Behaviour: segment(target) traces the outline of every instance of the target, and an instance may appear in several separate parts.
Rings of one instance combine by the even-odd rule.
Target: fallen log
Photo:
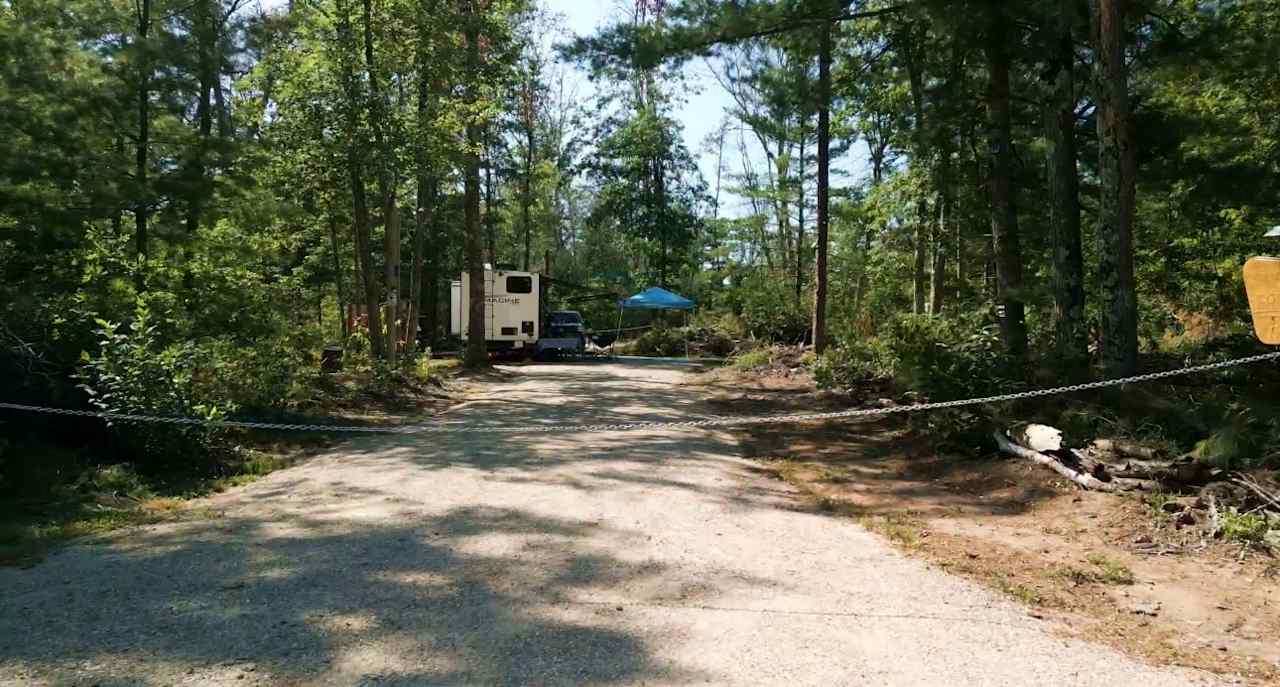
[[[1035,462],[1051,469],[1080,486],[1087,489],[1103,491],[1117,491],[1117,485],[1101,480],[1087,472],[1074,469],[1066,465],[1049,455],[1023,447],[1013,442],[1001,431],[997,430],[993,434],[998,447],[1003,452]]]
[[[1159,450],[1155,448],[1144,446],[1135,442],[1118,439],[1098,439],[1093,442],[1091,447],[1102,453],[1114,453],[1122,456],[1149,461],[1156,460],[1159,456]]]
[[[1097,441],[1091,447],[1082,451],[1078,450],[1074,452],[1089,472],[1102,479],[1115,478],[1129,478],[1155,481],[1173,484],[1188,484],[1202,482],[1212,466],[1189,455],[1171,459],[1148,459],[1120,458],[1116,460],[1107,460],[1116,454],[1101,452]]]

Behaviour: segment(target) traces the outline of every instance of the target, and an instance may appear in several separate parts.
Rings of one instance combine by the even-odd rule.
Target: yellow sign
[[[1253,318],[1256,336],[1265,344],[1280,345],[1280,258],[1272,257],[1258,257],[1247,261],[1244,270],[1244,277]]]

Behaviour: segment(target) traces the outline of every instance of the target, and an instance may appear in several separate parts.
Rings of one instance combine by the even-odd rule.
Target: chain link
[[[682,421],[600,424],[524,425],[493,426],[428,423],[388,426],[350,426],[307,423],[279,423],[147,415],[55,408],[0,402],[0,409],[63,416],[100,418],[110,421],[196,426],[359,434],[451,434],[474,433],[523,434],[548,433],[587,433],[723,427],[765,424],[798,423],[901,414],[991,404],[1079,392],[1146,382],[1199,373],[1210,372],[1267,361],[1280,360],[1280,351],[1243,358],[1114,379],[968,399],[818,413],[740,417],[719,417]]]

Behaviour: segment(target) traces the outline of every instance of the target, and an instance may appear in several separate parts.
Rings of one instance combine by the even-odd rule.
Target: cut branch
[[[1001,431],[997,430],[992,434],[1000,450],[1011,455],[1029,460],[1049,468],[1070,480],[1083,488],[1102,491],[1117,491],[1117,485],[1102,481],[1090,474],[1076,470],[1063,464],[1049,455],[1020,446],[1014,443]]]

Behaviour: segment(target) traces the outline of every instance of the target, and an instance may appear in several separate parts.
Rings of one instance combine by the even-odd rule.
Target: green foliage
[[[904,315],[893,319],[876,338],[842,342],[815,362],[814,373],[819,384],[828,388],[849,388],[861,382],[877,379],[891,380],[898,388],[922,392],[935,401],[1012,391],[1024,386],[1021,369],[1002,352],[995,328],[975,321]]]
[[[1249,545],[1260,545],[1265,541],[1270,527],[1267,519],[1264,515],[1255,513],[1241,513],[1235,508],[1229,508],[1220,513],[1220,530],[1224,539],[1228,541]]]
[[[646,330],[632,342],[625,343],[626,349],[638,355],[669,357],[684,356],[686,351],[687,333],[683,328],[670,328],[658,326]]]
[[[732,359],[731,364],[735,369],[744,370],[750,370],[765,367],[769,365],[771,360],[771,353],[769,349],[762,347],[740,353]]]
[[[797,301],[793,286],[764,270],[750,270],[740,274],[735,288],[724,296],[723,302],[740,321],[742,327],[750,337],[778,343],[799,343],[806,339],[810,325],[809,307]]]
[[[226,446],[227,433],[216,422],[243,410],[269,414],[305,396],[315,364],[284,341],[245,347],[228,338],[165,343],[148,307],[140,304],[127,327],[98,319],[99,344],[95,353],[85,352],[80,377],[83,389],[97,409],[114,413],[199,418],[215,422],[210,427],[133,422],[126,420],[112,420],[129,456],[151,466],[179,463],[193,456],[206,456]]]
[[[99,321],[100,348],[96,354],[85,353],[82,373],[83,388],[98,410],[115,413],[200,418],[214,421],[224,418],[236,408],[229,400],[210,398],[198,392],[203,362],[195,345],[190,343],[163,345],[146,306],[140,306],[128,328],[103,320]],[[221,429],[202,426],[136,423],[126,420],[111,420],[113,426],[126,429],[119,432],[127,453],[139,461],[154,464],[204,458],[219,445]]]
[[[1067,564],[1057,566],[1050,572],[1052,576],[1068,582],[1074,585],[1095,584],[1122,585],[1132,585],[1135,580],[1132,570],[1122,562],[1108,557],[1099,553],[1088,554],[1087,560],[1091,567],[1085,568]]]

